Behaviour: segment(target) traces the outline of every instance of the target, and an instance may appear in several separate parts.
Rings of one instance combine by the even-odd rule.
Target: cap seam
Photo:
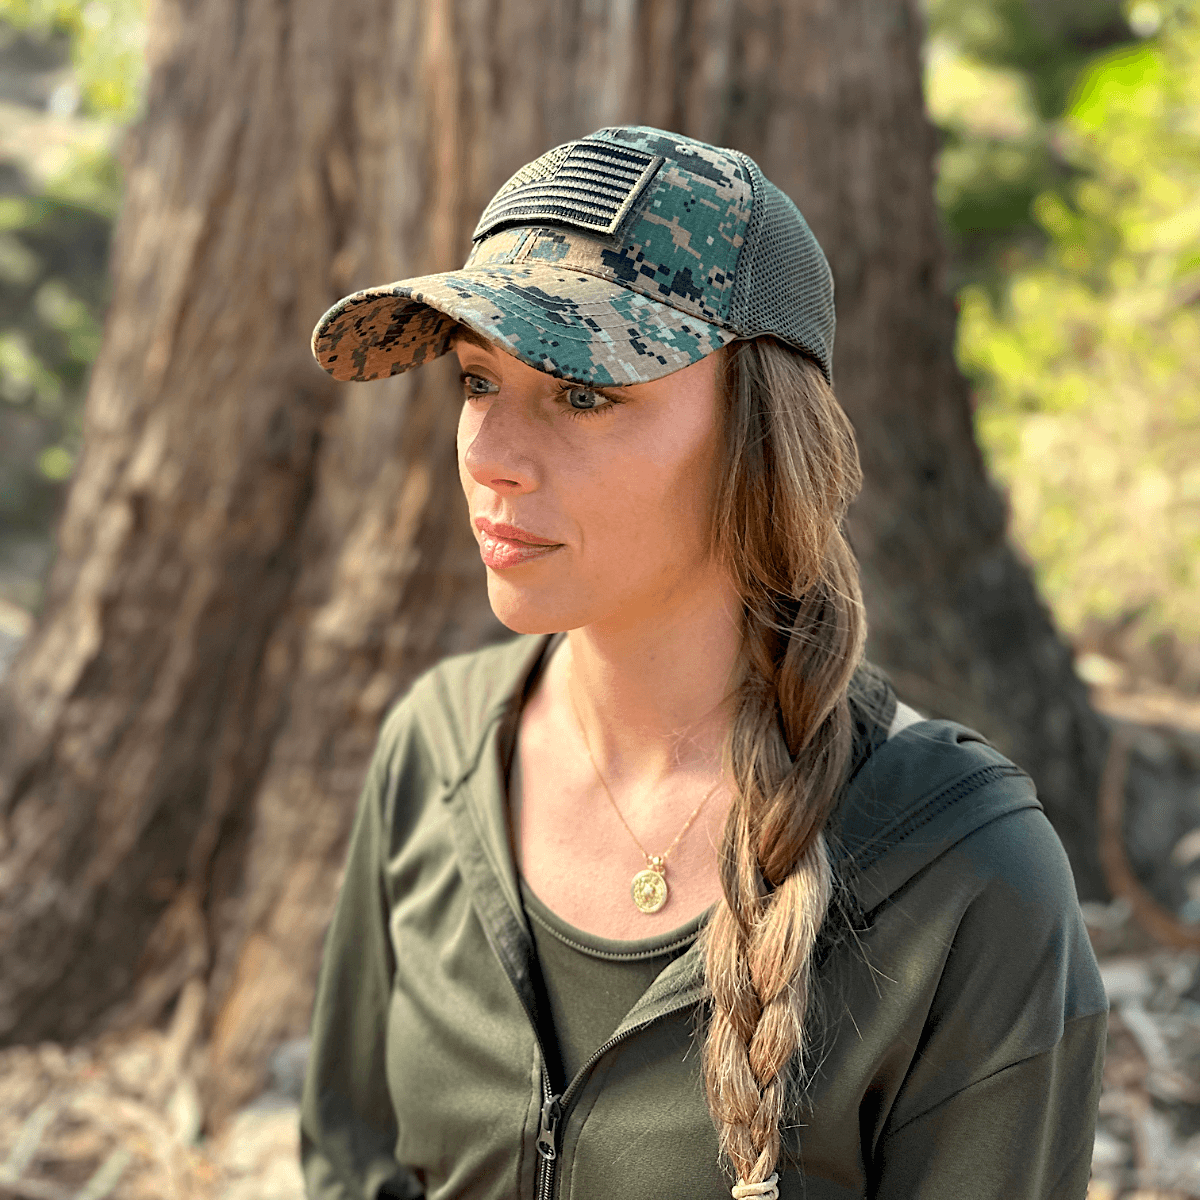
[[[734,285],[730,298],[730,314],[737,310],[745,284],[739,272],[742,258],[750,244],[751,232],[754,226],[754,219],[761,196],[755,176],[756,165],[748,155],[741,151],[732,150],[728,151],[740,162],[746,173],[751,193],[751,204],[742,245],[738,249],[733,271]],[[730,327],[741,337],[753,336],[754,331],[750,330],[743,323],[735,324],[731,318]]]

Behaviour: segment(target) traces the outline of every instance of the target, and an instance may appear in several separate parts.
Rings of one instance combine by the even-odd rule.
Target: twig
[[[162,1048],[159,1066],[147,1091],[152,1102],[161,1105],[179,1080],[182,1066],[194,1042],[199,1029],[207,993],[206,985],[202,979],[193,977],[185,984],[177,1000],[174,1014]]]
[[[108,1156],[73,1199],[76,1200],[104,1200],[112,1194],[127,1166],[133,1157],[132,1151],[123,1146],[118,1146]]]
[[[0,1184],[11,1188],[33,1159],[47,1129],[52,1123],[62,1107],[62,1099],[53,1095],[37,1106],[25,1121],[17,1137],[16,1142],[6,1161],[0,1167]]]
[[[73,1099],[72,1107],[74,1111],[93,1120],[123,1142],[131,1135],[141,1135],[150,1151],[150,1156],[155,1163],[166,1171],[169,1181],[169,1195],[173,1197],[183,1196],[185,1170],[181,1160],[185,1158],[185,1150],[175,1138],[167,1121],[146,1104],[128,1097],[85,1092]]]
[[[1130,1000],[1118,1005],[1121,1020],[1137,1042],[1150,1068],[1145,1083],[1147,1090],[1165,1100],[1195,1104],[1200,1101],[1200,1085],[1177,1067],[1169,1045],[1154,1017],[1138,1001]]]

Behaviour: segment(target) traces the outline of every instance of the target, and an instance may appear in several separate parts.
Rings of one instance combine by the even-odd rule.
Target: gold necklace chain
[[[666,860],[690,827],[704,806],[721,785],[720,780],[699,802],[667,850],[661,856],[649,854],[622,814],[595,761],[573,694],[570,677],[566,684],[571,705],[592,766],[616,814],[640,850],[647,863],[646,869],[637,873],[632,880],[631,893],[636,906],[646,914],[657,912],[667,902],[669,891],[665,878]]]

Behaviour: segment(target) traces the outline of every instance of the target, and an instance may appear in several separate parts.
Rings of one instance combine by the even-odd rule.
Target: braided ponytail
[[[768,1195],[780,1154],[780,1126],[787,1098],[805,1078],[805,1033],[814,945],[831,900],[832,874],[823,830],[850,757],[851,727],[847,691],[864,649],[866,626],[856,562],[840,525],[862,482],[853,429],[817,366],[771,337],[737,343],[727,352],[725,457],[715,496],[712,550],[738,588],[744,607],[741,683],[724,757],[736,791],[723,836],[720,865],[724,895],[706,929],[706,974],[713,1001],[703,1057],[707,1096],[722,1150],[740,1179],[734,1195]]]

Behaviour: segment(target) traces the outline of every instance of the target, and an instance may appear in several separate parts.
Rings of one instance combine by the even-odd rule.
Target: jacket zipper
[[[675,1010],[669,1009],[648,1020],[623,1030],[601,1045],[583,1065],[562,1095],[553,1095],[544,1067],[546,1059],[543,1051],[542,1083],[544,1099],[541,1111],[537,1144],[539,1159],[535,1195],[537,1200],[552,1200],[556,1181],[558,1152],[558,1135],[564,1112],[569,1107],[590,1070],[605,1053],[625,1039],[643,1030],[655,1021]]]
[[[545,1097],[541,1111],[539,1133],[536,1145],[539,1156],[536,1190],[536,1200],[551,1200],[556,1172],[558,1126],[561,1116],[560,1097],[550,1094],[550,1087],[543,1072],[542,1080]]]
[[[533,1010],[511,967],[508,957],[499,950],[489,934],[489,940],[529,1020],[542,1064],[541,1079],[543,1097],[536,1146],[538,1157],[535,1179],[535,1200],[552,1200],[555,1187],[559,1146],[558,1139],[563,1114],[573,1100],[582,1082],[596,1062],[614,1046],[679,1008],[688,1007],[693,1000],[662,1010],[654,1017],[625,1029],[601,1045],[583,1065],[576,1076],[561,1095],[554,1094],[549,1078],[547,1065],[550,1060],[543,1045]]]

